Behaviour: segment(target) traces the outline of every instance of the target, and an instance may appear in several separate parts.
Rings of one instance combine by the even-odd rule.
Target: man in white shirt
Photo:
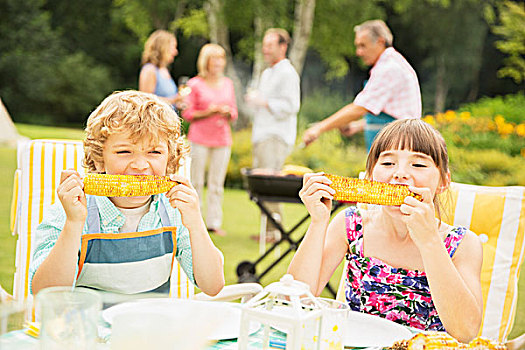
[[[269,169],[277,171],[281,170],[287,156],[291,153],[296,138],[297,116],[300,106],[300,79],[295,69],[286,57],[287,48],[290,42],[290,36],[286,30],[279,28],[271,28],[266,31],[262,45],[262,51],[265,62],[270,66],[262,73],[256,93],[249,93],[246,97],[246,102],[255,108],[252,131],[253,157],[253,167]],[[268,207],[273,217],[280,221],[280,210],[277,204],[268,203]],[[267,237],[271,242],[275,233],[275,228],[267,227]]]

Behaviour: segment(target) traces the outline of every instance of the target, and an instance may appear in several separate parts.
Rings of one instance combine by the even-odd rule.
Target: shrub
[[[519,93],[517,94],[511,94],[503,96],[499,96],[491,98],[487,97],[482,98],[476,102],[464,105],[458,109],[459,113],[466,111],[477,117],[486,117],[493,118],[498,115],[505,116],[505,119],[511,122],[518,124],[525,121],[525,93]]]
[[[482,185],[525,185],[525,123],[523,115],[525,100],[521,94],[491,99],[481,99],[479,103],[465,106],[459,112],[451,111],[435,115],[428,115],[424,119],[438,129],[443,135],[448,145],[452,177],[453,181]],[[318,140],[306,148],[301,149],[296,146],[285,163],[306,166],[315,171],[322,171],[356,177],[364,170],[367,156],[362,134],[358,134],[350,139],[343,138],[336,130],[321,135]],[[226,186],[242,188],[242,177],[240,171],[243,167],[251,167],[252,159],[251,130],[246,129],[233,132],[233,141],[232,154],[226,180]],[[328,116],[330,112],[345,104],[337,95],[326,96],[321,91],[304,99],[299,118],[300,122],[298,140],[306,127],[308,121],[314,121]]]
[[[308,167],[315,171],[333,172],[341,175],[352,176],[358,176],[359,172],[364,170],[366,159],[366,150],[362,147],[351,145],[346,145],[338,133],[334,131],[323,135],[315,142],[306,148],[301,149],[296,146],[291,154],[284,163],[289,164],[294,164]],[[243,129],[233,133],[233,143],[231,157],[227,173],[225,186],[238,188],[242,186],[242,180],[241,169],[251,167],[252,163],[252,154],[251,133],[251,129]]]

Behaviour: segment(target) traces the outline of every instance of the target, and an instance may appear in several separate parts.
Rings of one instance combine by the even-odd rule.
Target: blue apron
[[[177,280],[181,273],[186,276],[175,259],[176,245],[176,227],[170,226],[169,217],[163,202],[159,203],[159,214],[161,219],[162,227],[157,229],[140,232],[116,233],[101,233],[99,211],[94,197],[88,197],[87,233],[81,236],[81,245],[78,276],[76,285],[120,293],[131,294],[149,292],[170,293],[170,279],[175,265],[178,273]],[[185,297],[180,292],[181,287],[179,283],[179,297]],[[187,296],[193,294],[188,291]],[[189,283],[185,286],[189,289]]]
[[[369,152],[372,144],[376,136],[383,127],[392,122],[396,120],[395,118],[383,112],[379,113],[381,114],[375,115],[368,113],[365,116],[366,123],[364,133],[367,150]]]

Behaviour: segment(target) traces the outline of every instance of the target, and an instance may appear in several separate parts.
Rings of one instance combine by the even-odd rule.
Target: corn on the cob
[[[170,180],[168,176],[142,175],[120,175],[98,174],[89,174],[84,177],[84,193],[94,195],[112,197],[121,197],[146,196],[166,192],[178,183]]]
[[[425,333],[420,333],[408,340],[397,341],[392,346],[387,349],[392,350],[439,350],[437,349],[446,350],[458,349],[465,350],[505,350],[507,347],[503,344],[483,337],[477,337],[468,344],[459,342],[451,336],[445,332],[427,332]]]
[[[344,202],[353,202],[394,206],[398,206],[403,204],[405,197],[410,196],[422,201],[421,196],[410,191],[406,185],[396,185],[387,183],[351,178],[328,174],[324,174],[333,182],[330,185],[336,192],[333,199]]]
[[[445,332],[431,332],[424,334],[422,333],[418,334],[408,341],[408,349],[413,350],[443,350],[462,349],[466,349],[467,345],[459,342],[454,338],[449,335]]]

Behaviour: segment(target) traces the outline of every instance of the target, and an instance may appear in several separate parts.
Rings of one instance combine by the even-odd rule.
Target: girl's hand
[[[85,194],[83,190],[83,182],[78,172],[72,169],[68,169],[61,172],[60,183],[57,189],[57,195],[65,211],[67,219],[73,222],[85,222],[87,215],[87,203]]]
[[[435,209],[430,189],[426,188],[420,188],[409,186],[410,191],[421,195],[423,200],[420,201],[410,196],[405,197],[404,204],[400,205],[400,210],[403,215],[403,220],[407,226],[409,234],[414,242],[420,249],[426,245],[435,243],[435,239],[441,240],[438,231],[438,227],[435,215]]]
[[[312,221],[329,220],[332,207],[333,194],[335,194],[335,190],[328,186],[332,181],[323,175],[325,174],[321,172],[317,173],[304,174],[303,178],[303,186],[299,193],[299,195],[311,217]]]
[[[183,223],[189,230],[191,226],[197,225],[202,222],[202,217],[200,211],[199,198],[195,189],[187,178],[173,174],[169,176],[171,180],[179,183],[171,188],[166,194],[167,197],[172,207],[179,209],[181,214]]]

